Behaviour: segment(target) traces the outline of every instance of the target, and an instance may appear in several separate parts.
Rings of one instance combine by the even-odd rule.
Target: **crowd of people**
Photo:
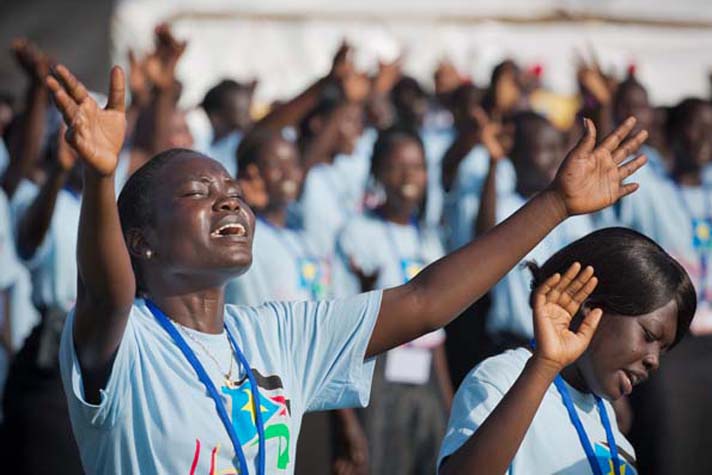
[[[220,80],[198,105],[213,129],[208,137],[190,128],[175,69],[188,45],[164,23],[155,28],[155,49],[140,57],[129,52],[129,69],[112,68],[107,93],[90,92],[69,70],[25,38],[13,42],[12,51],[27,80],[23,99],[0,93],[0,385],[2,392],[0,450],[8,473],[177,473],[202,474],[293,473],[301,457],[296,440],[313,438],[330,459],[326,473],[387,475],[485,473],[638,474],[712,474],[708,428],[712,413],[712,101],[694,96],[673,105],[650,104],[644,82],[631,66],[625,77],[608,76],[596,62],[580,61],[577,76],[580,92],[575,113],[551,106],[541,73],[505,59],[493,71],[488,85],[477,84],[446,60],[434,71],[432,90],[404,72],[402,58],[365,72],[353,65],[353,47],[344,42],[334,54],[331,68],[295,97],[275,101],[260,118],[254,114],[257,81]],[[318,417],[330,430],[311,430]]]

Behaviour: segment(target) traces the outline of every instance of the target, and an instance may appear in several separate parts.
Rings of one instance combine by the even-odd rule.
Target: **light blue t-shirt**
[[[0,136],[0,176],[4,173],[6,169],[9,164],[10,159],[8,151],[5,144],[4,140]]]
[[[428,226],[435,228],[440,227],[443,212],[444,200],[445,198],[442,183],[442,160],[446,152],[454,140],[455,136],[454,130],[450,128],[438,128],[424,127],[421,131],[421,136],[423,143],[426,161],[428,175],[427,192],[427,199],[425,213],[425,221]]]
[[[31,286],[29,274],[20,261],[16,253],[9,206],[5,193],[0,188],[0,270],[0,291],[7,292],[5,296],[9,301],[9,314],[5,314],[5,302],[0,298],[0,332],[9,322],[11,331],[11,339],[13,348],[17,349],[21,347],[24,340],[39,321],[39,315],[31,300]],[[9,362],[9,358],[3,347],[0,347],[0,395],[4,386]]]
[[[570,217],[555,228],[531,251],[527,254],[520,264],[510,271],[503,279],[498,282],[492,290],[492,304],[487,317],[487,333],[509,332],[527,339],[533,337],[532,311],[529,304],[530,298],[532,274],[523,264],[528,261],[535,261],[540,265],[563,247],[593,231],[593,225],[588,215]],[[497,223],[502,222],[526,203],[525,198],[515,192],[498,195],[496,213]]]
[[[568,475],[590,475],[592,470],[557,388],[552,384],[548,389],[507,472],[508,475],[540,475],[545,474]],[[485,360],[468,374],[455,395],[447,431],[440,450],[438,466],[464,444],[483,423],[510,389],[522,371],[531,354],[526,348],[518,348]],[[593,447],[603,474],[613,473],[610,466],[611,457],[605,432],[592,394],[582,393],[566,384],[582,424]],[[608,418],[611,423],[622,467],[621,475],[636,475],[634,449],[618,429],[614,412],[610,403],[604,400],[604,404]]]
[[[357,294],[362,289],[358,278],[351,270],[352,263],[367,275],[378,274],[373,288],[381,289],[399,286],[409,281],[425,267],[443,256],[444,252],[438,233],[433,229],[414,224],[403,225],[385,221],[374,213],[370,212],[351,219],[340,234],[337,245],[334,284],[337,294],[341,296]],[[429,362],[432,349],[444,343],[446,335],[444,329],[439,329],[406,344],[406,348],[395,348],[386,353],[386,378],[391,381],[402,382],[403,365],[423,365],[423,375],[407,382],[413,384],[423,384],[428,381],[424,372],[431,369]],[[427,354],[425,363],[422,362],[423,354]]]
[[[655,188],[659,180],[668,180],[668,172],[664,161],[659,151],[653,147],[646,145],[642,145],[638,153],[634,156],[630,156],[625,160],[630,160],[639,155],[645,154],[648,160],[647,164],[636,172],[633,176],[626,180],[626,183],[634,182],[639,184],[640,187],[634,194],[640,193],[641,188],[648,192],[648,188]],[[613,205],[590,215],[596,227],[601,228],[616,226],[627,226],[632,212],[630,208],[631,201],[627,198],[623,198]]]
[[[361,291],[359,280],[350,270],[352,264],[358,267],[365,275],[378,274],[373,288],[387,288],[401,285],[416,275],[422,268],[440,258],[445,254],[437,231],[429,227],[412,224],[404,225],[389,222],[370,212],[351,218],[339,235],[334,273],[334,286],[336,295],[343,296],[356,294]]]
[[[225,296],[225,303],[244,305],[258,305],[268,301],[324,300],[331,297],[331,268],[330,259],[318,255],[309,244],[307,235],[302,231],[288,228],[279,228],[262,219],[257,219],[253,244],[253,258],[251,267],[246,273],[230,282],[227,286]]]
[[[306,176],[299,204],[304,229],[316,251],[322,255],[329,255],[333,253],[336,236],[347,220],[362,210],[365,191],[369,176],[371,154],[378,133],[373,129],[366,129],[360,138],[352,155],[338,155],[332,164],[320,164],[313,167]]]
[[[68,316],[60,349],[60,361],[71,421],[85,470],[89,474],[119,473],[124,474],[234,474],[239,464],[229,437],[204,386],[171,338],[157,322],[143,300],[136,300],[99,405],[85,402],[81,372],[73,345],[74,312]],[[315,302],[269,303],[256,307],[225,305],[225,322],[249,363],[258,383],[265,431],[266,453],[265,472],[271,474],[293,474],[297,441],[302,417],[305,412],[363,405],[368,404],[374,359],[365,360],[365,354],[380,308],[382,292],[371,292],[343,300]],[[258,448],[249,384],[242,369],[234,371],[235,387],[226,386],[224,378],[231,356],[226,334],[207,334],[182,328],[176,325],[220,392],[243,448],[251,474],[255,474]],[[208,349],[215,360],[211,359],[204,348]]]
[[[621,219],[622,223],[644,234],[654,240],[682,264],[687,271],[698,293],[698,304],[697,311],[693,324],[693,330],[704,326],[706,332],[712,332],[712,310],[709,305],[712,299],[712,272],[709,268],[712,262],[712,186],[680,186],[668,178],[660,178],[640,188],[637,192],[624,198],[621,210]],[[708,261],[708,269],[705,276],[702,256]]]
[[[446,249],[450,252],[468,243],[473,239],[474,224],[478,213],[482,190],[489,168],[490,157],[486,148],[481,145],[476,145],[458,166],[457,175],[445,199],[444,218],[446,241]],[[505,194],[513,191],[516,183],[516,175],[512,164],[508,159],[504,159],[496,166],[497,194]]]
[[[32,256],[24,262],[31,274],[33,290],[32,299],[36,307],[68,312],[72,307],[76,299],[77,289],[77,275],[76,250],[81,202],[81,198],[63,188],[58,194],[50,226],[43,241]],[[28,180],[23,180],[18,188],[11,204],[14,222],[16,227],[39,193],[39,187]]]

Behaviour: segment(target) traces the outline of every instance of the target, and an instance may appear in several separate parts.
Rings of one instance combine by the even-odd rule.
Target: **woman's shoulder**
[[[531,351],[523,347],[512,349],[486,359],[470,371],[463,382],[462,386],[489,384],[504,393],[512,386],[517,378],[523,370],[526,363],[532,355]]]

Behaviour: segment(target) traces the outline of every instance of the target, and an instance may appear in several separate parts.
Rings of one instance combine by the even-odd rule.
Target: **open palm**
[[[578,311],[581,305],[597,286],[597,280],[591,267],[581,270],[580,263],[574,263],[563,276],[555,274],[536,289],[534,295],[534,327],[537,356],[561,369],[575,361],[586,349],[596,329],[602,313],[600,309],[590,310],[576,332],[570,329],[571,321]]]
[[[123,71],[118,67],[114,67],[111,72],[109,99],[106,107],[102,110],[90,95],[84,85],[76,79],[66,67],[60,65],[53,69],[53,75],[47,78],[47,84],[54,96],[55,101],[68,127],[66,135],[67,141],[84,161],[100,175],[107,176],[113,173],[117,165],[119,153],[123,144],[126,129],[125,106],[125,80]]]
[[[631,116],[596,147],[596,127],[590,119],[584,119],[586,130],[583,137],[574,149],[570,151],[561,166],[552,185],[561,198],[569,215],[589,213],[597,211],[613,204],[622,197],[635,191],[639,185],[633,183],[623,184],[624,180],[645,164],[647,158],[640,156],[623,164],[626,158],[635,153],[647,137],[647,131],[642,131],[626,140],[637,121]]]

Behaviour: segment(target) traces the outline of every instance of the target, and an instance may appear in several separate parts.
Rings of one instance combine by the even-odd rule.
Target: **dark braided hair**
[[[659,245],[646,236],[627,228],[613,227],[593,232],[559,250],[540,267],[534,262],[526,263],[533,275],[531,286],[534,290],[556,272],[563,275],[574,262],[579,262],[584,266],[592,266],[599,281],[598,285],[588,299],[586,304],[623,316],[636,316],[648,314],[664,306],[674,299],[677,309],[677,327],[674,345],[686,334],[696,310],[697,299],[694,287],[685,269]],[[581,318],[581,311],[575,318]]]

